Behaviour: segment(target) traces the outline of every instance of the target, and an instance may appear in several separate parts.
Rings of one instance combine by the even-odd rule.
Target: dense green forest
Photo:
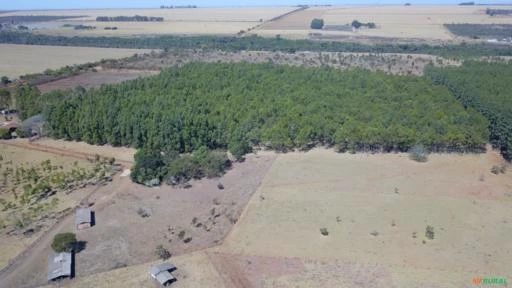
[[[171,35],[148,37],[93,37],[77,36],[73,37],[42,35],[23,32],[18,32],[0,31],[0,43],[19,44],[97,47],[161,49],[170,48],[193,49],[211,49],[231,51],[251,50],[258,51],[282,51],[286,52],[305,51],[356,52],[385,53],[408,53],[429,54],[455,58],[486,56],[512,56],[512,49],[505,45],[481,44],[440,45],[435,46],[424,44],[379,44],[371,45],[355,43],[301,40],[291,40],[280,38],[264,38],[255,36],[241,37],[195,36],[169,36]]]
[[[447,86],[453,94],[465,107],[469,107],[478,111],[487,118],[490,124],[489,128],[490,132],[490,142],[495,148],[499,148],[506,159],[512,160],[512,64],[508,63],[466,61],[463,66],[459,67],[435,68],[431,67],[426,71],[426,75],[436,83]]]
[[[210,149],[227,148],[243,155],[253,146],[265,146],[280,151],[296,148],[307,148],[319,144],[336,146],[341,150],[405,151],[418,142],[436,151],[482,150],[488,138],[487,121],[475,111],[463,108],[446,88],[434,85],[424,78],[388,75],[383,73],[355,70],[345,72],[324,68],[302,68],[264,64],[233,64],[189,64],[181,68],[169,68],[156,76],[91,90],[77,89],[73,92],[56,92],[39,96],[36,91],[26,88],[18,91],[22,117],[29,117],[42,111],[54,137],[88,142],[94,144],[112,144],[157,150],[165,148],[183,153],[190,152],[204,146]]]

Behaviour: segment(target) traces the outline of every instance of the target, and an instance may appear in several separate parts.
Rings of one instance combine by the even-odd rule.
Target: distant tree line
[[[492,38],[496,38],[500,39],[506,37],[512,37],[512,24],[444,24],[445,27],[452,33],[458,36],[466,37],[470,37],[476,39],[482,38],[487,39]]]
[[[454,67],[438,68],[430,67],[426,70],[425,74],[432,79],[435,83],[445,85],[452,93],[464,106],[468,111],[473,109],[479,112],[487,118],[489,123],[490,136],[489,141],[494,147],[499,149],[507,160],[512,160],[512,99],[511,95],[512,87],[512,63],[487,62],[467,61],[460,67]]]
[[[461,6],[474,6],[475,4],[475,2],[462,2],[457,5]]]
[[[182,9],[199,8],[195,5],[172,5],[168,6],[162,5],[161,4],[160,9]]]
[[[500,15],[511,15],[512,13],[512,9],[493,9],[487,8],[486,10],[486,14],[491,16]]]
[[[351,26],[357,29],[361,28],[362,27],[366,27],[370,29],[372,29],[376,28],[376,24],[374,22],[370,22],[366,23],[358,21],[359,20],[354,20],[351,24]]]
[[[108,16],[98,16],[96,19],[97,22],[163,22],[165,18],[161,17],[145,16],[136,15],[134,16],[116,16],[112,17]]]
[[[54,20],[72,19],[85,17],[87,16],[60,16],[40,15],[25,15],[21,16],[0,16],[0,23],[5,23],[16,24],[20,23],[39,22],[56,21]]]
[[[159,49],[173,48],[182,49],[207,49],[233,51],[253,50],[258,51],[281,51],[291,53],[298,51],[360,52],[377,53],[405,53],[428,54],[457,58],[487,56],[512,56],[512,49],[504,45],[494,45],[486,43],[476,44],[450,44],[438,45],[416,44],[377,44],[371,45],[355,43],[328,41],[294,40],[279,38],[266,38],[254,36],[244,37],[192,36],[173,36],[169,35],[150,37],[94,37],[80,36],[68,37],[5,31],[0,31],[0,43],[35,45],[47,45],[114,48]]]

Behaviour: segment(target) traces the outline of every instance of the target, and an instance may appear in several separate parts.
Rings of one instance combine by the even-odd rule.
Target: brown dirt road
[[[95,155],[60,148],[52,147],[36,143],[37,142],[29,142],[17,140],[8,140],[6,141],[0,141],[0,143],[11,146],[27,149],[50,153],[62,156],[71,157],[76,159],[87,160],[91,160],[95,158]],[[132,161],[120,160],[116,159],[116,163],[120,164],[124,168],[128,168],[132,167],[134,163]]]

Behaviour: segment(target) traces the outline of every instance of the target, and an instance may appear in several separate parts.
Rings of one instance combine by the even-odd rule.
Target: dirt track
[[[50,153],[62,156],[71,157],[76,159],[87,160],[93,160],[96,155],[79,152],[66,149],[52,147],[36,143],[37,142],[28,142],[24,140],[9,140],[7,141],[1,141],[3,144],[16,147],[33,150]],[[132,167],[134,163],[132,161],[120,160],[116,159],[116,163],[121,165],[124,168],[128,168]],[[100,155],[100,156],[108,157],[104,155]]]

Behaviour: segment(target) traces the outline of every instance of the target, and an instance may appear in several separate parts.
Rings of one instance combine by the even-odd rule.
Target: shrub
[[[59,253],[62,252],[70,252],[72,251],[74,246],[77,241],[76,239],[76,235],[73,233],[62,233],[55,235],[52,243],[51,246],[54,251]]]
[[[314,29],[322,29],[324,26],[324,21],[325,20],[316,18],[312,20],[311,24],[311,28]]]
[[[498,175],[500,172],[500,167],[497,165],[493,165],[490,171],[491,171],[491,173]]]
[[[409,158],[412,160],[419,162],[427,162],[428,160],[428,152],[426,148],[422,145],[416,145],[409,150]]]
[[[155,249],[155,255],[161,259],[164,260],[169,259],[171,257],[171,253],[166,249],[162,246],[164,245],[158,245]]]
[[[429,240],[433,240],[434,238],[434,227],[433,227],[430,225],[429,224],[426,228],[425,235]]]
[[[327,229],[328,228],[320,228],[320,232],[323,236],[327,236],[329,233]]]
[[[11,132],[10,134],[9,129],[4,128],[0,128],[0,139],[11,139]]]

